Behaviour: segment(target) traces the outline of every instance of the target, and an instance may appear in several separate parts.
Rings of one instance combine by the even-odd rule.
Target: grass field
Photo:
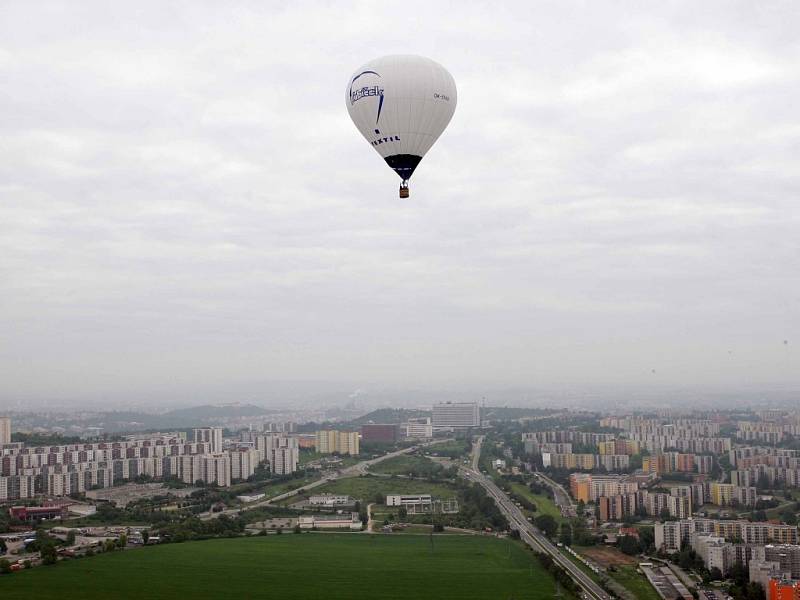
[[[635,566],[626,566],[622,567],[616,567],[615,572],[610,572],[607,574],[634,594],[637,599],[646,600],[660,600],[660,596],[653,587],[642,574],[638,573]]]
[[[463,455],[466,451],[467,444],[465,440],[451,440],[446,442],[435,444],[426,449],[426,453],[436,456],[455,454]]]
[[[638,600],[661,600],[660,596],[647,580],[644,575],[637,572],[635,565],[627,565],[623,566],[615,566],[615,571],[607,571],[605,575],[631,593]],[[601,577],[594,573],[581,562],[576,559],[569,553],[563,551],[563,554],[573,562],[595,581],[600,581]],[[573,548],[577,553],[588,556],[597,548],[589,547],[583,547],[573,546]]]
[[[267,497],[272,497],[288,491],[301,488],[308,484],[313,482],[320,478],[315,473],[314,475],[301,479],[293,479],[286,481],[275,483],[269,483],[258,490],[260,493],[265,493]]]
[[[214,540],[160,546],[113,553],[34,569],[0,577],[0,597],[4,599],[29,598],[43,600],[71,598],[94,599],[170,599],[188,597],[195,599],[239,598],[244,599],[277,598],[296,599],[316,598],[358,600],[380,598],[388,600],[436,599],[483,600],[487,598],[550,599],[554,593],[554,583],[530,553],[511,541],[481,536],[435,536],[432,549],[429,535],[316,534],[288,535]]]
[[[418,473],[427,470],[433,469],[436,465],[431,459],[419,456],[412,456],[402,455],[385,460],[370,467],[369,471],[376,473],[386,474],[403,475],[413,472]]]
[[[435,497],[448,498],[455,496],[456,492],[454,488],[446,484],[412,480],[400,478],[370,477],[370,476],[361,477],[345,478],[334,481],[314,489],[316,493],[331,493],[346,494],[368,503],[373,501],[378,493],[382,495],[397,493],[429,493]]]
[[[549,497],[541,494],[534,494],[526,485],[518,483],[511,483],[510,488],[514,493],[535,503],[537,507],[536,516],[547,514],[553,516],[559,523],[564,520],[558,507]]]

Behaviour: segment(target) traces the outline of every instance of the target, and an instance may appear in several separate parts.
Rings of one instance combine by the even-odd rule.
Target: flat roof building
[[[398,440],[398,426],[394,424],[379,424],[369,423],[361,426],[361,440],[365,442],[394,443]]]
[[[447,402],[434,405],[432,425],[434,430],[467,428],[480,427],[480,420],[479,407],[477,402]]]

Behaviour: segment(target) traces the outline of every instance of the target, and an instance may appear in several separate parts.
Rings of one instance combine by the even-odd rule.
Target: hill
[[[359,427],[364,424],[369,423],[392,424],[399,424],[406,421],[410,418],[431,416],[431,412],[422,410],[406,409],[382,408],[370,412],[348,422],[347,425],[351,427]]]

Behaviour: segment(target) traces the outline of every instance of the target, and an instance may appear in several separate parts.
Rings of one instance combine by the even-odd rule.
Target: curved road
[[[481,485],[494,500],[513,528],[519,531],[522,540],[534,549],[550,555],[557,564],[562,567],[585,592],[585,597],[594,600],[610,600],[611,596],[574,563],[566,557],[537,529],[528,521],[522,512],[500,488],[496,485],[492,479],[483,475],[478,468],[478,464],[483,437],[481,435],[473,446],[473,456],[471,468],[462,468],[462,472],[467,479]]]

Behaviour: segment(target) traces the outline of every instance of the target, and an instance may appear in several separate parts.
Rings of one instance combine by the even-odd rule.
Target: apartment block
[[[323,454],[330,454],[335,453],[347,455],[355,455],[359,454],[359,436],[358,432],[352,432],[333,430],[321,430],[316,433],[316,451]]]

